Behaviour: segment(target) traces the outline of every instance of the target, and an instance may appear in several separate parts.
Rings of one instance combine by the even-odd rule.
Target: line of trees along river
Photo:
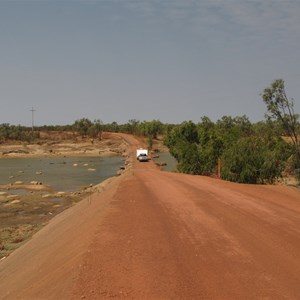
[[[296,175],[300,179],[300,145],[299,138],[300,134],[299,115],[294,113],[294,99],[287,99],[283,79],[276,80],[262,92],[262,98],[267,108],[266,120],[252,124],[245,115],[236,117],[225,116],[213,123],[207,116],[202,117],[198,123],[187,121],[180,124],[165,124],[158,120],[147,121],[129,120],[125,125],[114,122],[105,125],[100,119],[94,121],[84,118],[75,121],[73,125],[59,126],[48,126],[36,127],[34,131],[26,127],[4,124],[0,124],[0,141],[4,141],[9,139],[27,141],[38,141],[40,131],[49,131],[72,132],[83,137],[101,138],[103,131],[130,133],[139,136],[146,137],[148,148],[151,149],[156,138],[163,136],[165,145],[170,149],[170,153],[178,160],[178,170],[185,173],[207,175],[213,175],[218,173],[218,168],[221,164],[221,175],[222,179],[243,183],[271,183],[283,175],[288,174]]]

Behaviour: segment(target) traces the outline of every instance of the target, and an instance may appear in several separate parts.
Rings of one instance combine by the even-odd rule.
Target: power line
[[[34,114],[35,110],[32,106],[32,109],[30,110],[32,113],[32,131],[34,131]]]

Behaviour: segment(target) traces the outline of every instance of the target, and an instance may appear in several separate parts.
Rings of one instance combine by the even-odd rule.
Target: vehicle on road
[[[149,159],[148,155],[148,151],[149,150],[145,149],[139,148],[141,149],[137,149],[136,156],[138,161],[139,160],[141,162],[147,162]]]
[[[145,154],[141,154],[138,156],[138,160],[141,162],[147,162],[149,159],[147,155]]]

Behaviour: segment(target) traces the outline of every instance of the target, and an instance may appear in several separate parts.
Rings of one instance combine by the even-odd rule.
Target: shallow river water
[[[157,162],[164,162],[168,165],[162,167],[162,170],[172,172],[176,172],[177,170],[177,162],[175,158],[168,152],[164,153],[160,153],[158,158],[153,159]]]
[[[95,185],[116,174],[118,170],[124,164],[123,157],[57,157],[53,158],[14,158],[0,159],[0,185],[14,183],[17,181],[21,181],[25,184],[29,183],[32,181],[37,181],[49,186],[56,191],[77,191],[91,184]]]

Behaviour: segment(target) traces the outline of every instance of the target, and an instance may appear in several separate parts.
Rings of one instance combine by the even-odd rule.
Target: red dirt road
[[[127,299],[300,299],[300,189],[281,186],[260,186],[235,184],[205,177],[162,172],[156,169],[153,163],[139,163],[135,161],[133,167],[120,177],[108,184],[102,193],[93,195],[90,204],[87,199],[57,216],[29,242],[0,263],[0,299],[104,299],[108,298]],[[138,146],[138,142],[129,136],[127,140],[134,148]]]

